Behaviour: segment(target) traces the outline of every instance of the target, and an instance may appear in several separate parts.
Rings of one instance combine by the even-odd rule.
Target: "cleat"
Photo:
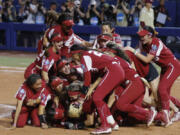
[[[172,123],[169,118],[169,114],[168,110],[163,110],[162,113],[162,122],[164,123],[164,127],[167,127],[172,124]]]
[[[117,131],[119,130],[119,127],[117,123],[115,122],[112,126],[111,124],[112,130]]]
[[[157,111],[155,109],[151,109],[149,115],[147,123],[148,128],[150,126],[154,120],[155,116],[157,115]]]
[[[112,131],[111,127],[109,127],[101,126],[100,128],[96,129],[90,133],[95,135],[102,134],[108,134],[112,132]]]
[[[172,118],[171,119],[172,122],[180,121],[180,112],[175,112]]]

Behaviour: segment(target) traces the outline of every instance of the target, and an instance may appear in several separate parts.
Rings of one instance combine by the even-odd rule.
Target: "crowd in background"
[[[165,6],[165,0],[158,0],[160,4],[156,7],[152,6],[153,0],[135,0],[135,3],[132,5],[130,5],[130,0],[117,0],[116,5],[109,4],[107,0],[90,0],[88,7],[81,7],[83,0],[68,0],[60,4],[55,1],[51,2],[49,7],[47,8],[44,7],[44,0],[18,0],[19,7],[17,8],[13,5],[14,0],[0,0],[0,22],[19,22],[33,24],[45,24],[45,19],[46,13],[53,10],[60,13],[68,12],[71,13],[74,18],[74,22],[79,25],[100,25],[103,21],[108,21],[112,22],[115,26],[139,26],[141,21],[141,17],[142,13],[145,7],[147,10],[146,14],[151,14],[152,11],[154,17],[151,19],[156,27],[164,27],[167,20],[169,21],[172,19],[168,16],[168,12]],[[160,21],[158,18],[160,14],[161,16]],[[60,7],[60,11],[56,10]],[[165,19],[165,21],[161,20]],[[153,27],[155,26],[149,25]]]

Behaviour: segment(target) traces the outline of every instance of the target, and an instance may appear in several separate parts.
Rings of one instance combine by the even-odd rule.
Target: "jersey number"
[[[91,54],[93,54],[99,57],[103,56],[102,55],[102,53],[95,51],[87,51]]]

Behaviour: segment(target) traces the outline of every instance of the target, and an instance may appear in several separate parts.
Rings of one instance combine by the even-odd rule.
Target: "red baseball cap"
[[[73,26],[74,24],[73,20],[66,20],[61,23],[64,25],[69,26]]]
[[[60,84],[64,82],[58,77],[55,77],[57,78],[53,80],[50,85],[53,89],[57,89],[55,88]]]
[[[63,41],[63,38],[59,35],[56,36],[51,39],[51,42],[58,42]]]
[[[97,37],[98,39],[98,40],[111,41],[113,40],[111,36],[104,34],[102,34]]]
[[[146,30],[142,30],[136,33],[141,37],[142,37],[149,34],[150,35],[151,35],[153,34]]]
[[[145,3],[151,3],[152,5],[153,1],[154,0],[145,0]]]

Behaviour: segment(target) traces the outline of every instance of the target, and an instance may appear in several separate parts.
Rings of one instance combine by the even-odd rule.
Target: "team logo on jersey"
[[[156,45],[152,45],[152,51],[157,51],[157,49],[158,49]]]
[[[24,89],[21,89],[19,92],[18,96],[21,98],[23,97],[25,93]]]
[[[87,72],[87,70],[84,64],[81,64],[81,66],[84,72]]]
[[[45,62],[45,65],[49,65],[50,63],[49,59],[48,61],[47,59]]]

